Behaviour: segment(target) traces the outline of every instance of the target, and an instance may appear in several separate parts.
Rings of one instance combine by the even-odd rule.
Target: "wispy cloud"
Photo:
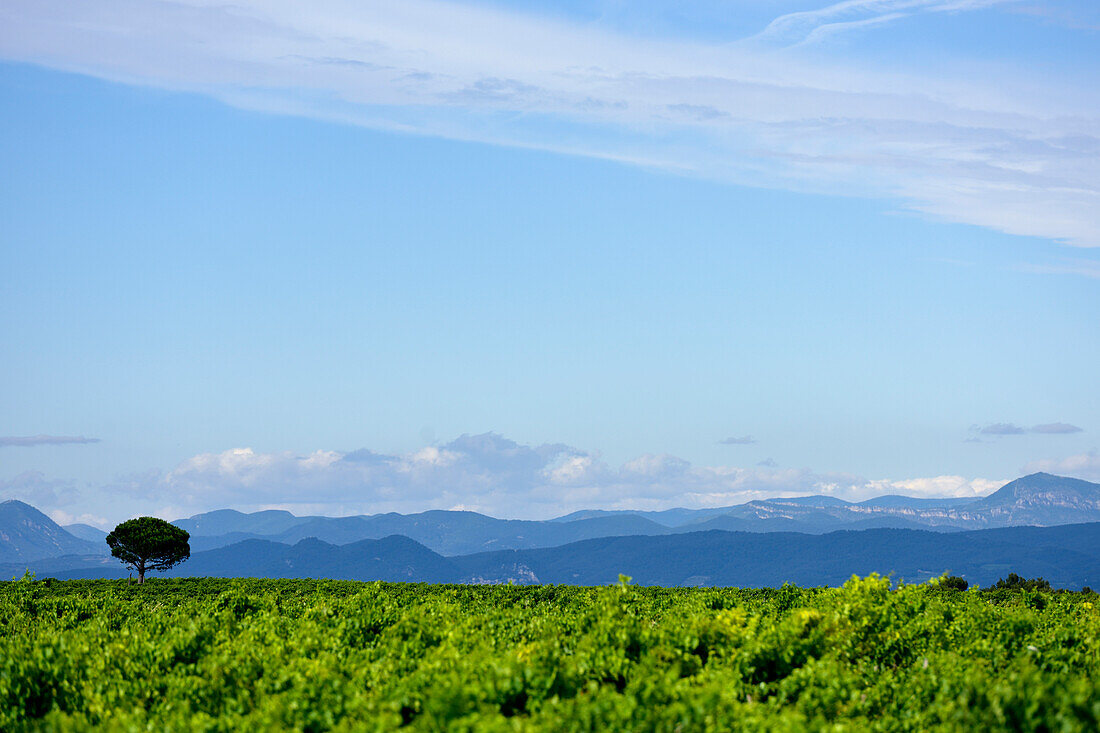
[[[951,75],[927,73],[917,62],[903,71],[888,72],[781,47],[886,23],[909,13],[966,11],[996,5],[995,0],[850,0],[811,12],[781,15],[753,43],[709,43],[680,39],[640,38],[499,8],[429,0],[379,0],[370,3],[318,0],[307,5],[256,0],[104,0],[86,4],[53,0],[8,0],[0,11],[0,57],[126,82],[207,94],[241,107],[409,132],[594,156],[748,185],[898,199],[937,218],[1100,247],[1100,125],[1096,89],[1048,75],[1038,80],[1025,68],[957,63]]]
[[[745,435],[747,436],[733,437],[733,436],[720,440],[719,443],[723,445],[744,445],[755,444],[757,441],[750,435]]]
[[[1083,432],[1083,428],[1063,422],[1056,422],[1036,425],[1026,428],[1010,423],[993,423],[980,428],[971,428],[984,435],[1005,436],[1023,435],[1027,433],[1055,435],[1073,434]],[[969,440],[969,442],[982,442],[977,438]]]
[[[1044,434],[1070,434],[1083,432],[1083,429],[1075,425],[1059,422],[1054,423],[1044,424],[1033,426],[1030,432]]]
[[[45,445],[86,444],[101,442],[98,438],[87,438],[83,436],[66,436],[36,435],[34,436],[12,436],[0,437],[0,447],[7,446],[21,446],[25,447]]]
[[[792,45],[818,42],[834,35],[888,23],[921,13],[937,13],[975,10],[1017,2],[1019,0],[845,0],[821,8],[788,13],[775,18],[754,40]]]
[[[1020,435],[1025,433],[1026,429],[1010,423],[994,423],[981,428],[980,433],[987,435]]]

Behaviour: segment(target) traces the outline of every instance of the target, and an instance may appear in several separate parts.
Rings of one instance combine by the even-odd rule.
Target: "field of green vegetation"
[[[835,589],[782,588],[773,590],[477,586],[442,586],[299,580],[154,579],[141,586],[119,581],[14,581],[0,584],[0,730],[388,730],[403,726],[427,730],[963,730],[996,729],[1067,731],[1100,729],[1100,618],[1094,594],[1020,590],[958,591],[930,585],[890,588],[890,581],[872,576]]]

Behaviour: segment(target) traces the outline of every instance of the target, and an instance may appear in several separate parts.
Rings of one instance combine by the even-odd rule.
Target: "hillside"
[[[98,545],[105,544],[105,539],[108,532],[86,524],[79,523],[62,526],[64,530],[75,537]]]
[[[440,583],[457,581],[460,571],[450,561],[407,537],[391,536],[382,539],[368,540],[337,546],[310,537],[290,545],[261,540],[249,540],[227,547],[196,554],[187,562],[170,571],[169,576],[254,577],[279,578],[312,577],[342,579]]]
[[[1100,586],[1100,523],[1065,527],[986,530],[945,534],[921,530],[881,529],[812,535],[792,533],[749,533],[712,531],[651,538],[604,538],[551,549],[479,554],[453,559],[472,578],[481,580],[596,585],[614,582],[620,572],[645,585],[776,586],[788,582],[805,585],[838,585],[852,575],[875,572],[910,581],[922,581],[945,572],[961,575],[973,583],[987,586],[1011,571],[1030,576],[1043,576],[1060,587]]]
[[[990,495],[968,506],[968,510],[989,517],[992,524],[1024,524],[1047,525],[1086,521],[1096,521],[1100,513],[1100,485],[1087,481],[1043,473],[1036,473],[1012,481]]]
[[[37,509],[21,501],[9,500],[0,503],[0,563],[12,563],[73,554],[105,554],[107,545],[98,545],[75,537]]]
[[[1100,523],[1043,528],[1025,527],[946,533],[904,529],[845,530],[821,535],[711,531],[655,536],[604,537],[551,548],[497,551],[445,558],[411,539],[397,536],[336,546],[309,538],[291,545],[251,539],[227,547],[193,553],[192,558],[169,573],[174,576],[317,578],[435,582],[601,585],[615,582],[621,572],[643,585],[773,587],[789,582],[807,586],[839,585],[853,574],[879,573],[915,583],[949,571],[979,585],[988,585],[1011,572],[1044,577],[1060,588],[1100,587]],[[127,577],[122,566],[96,558],[72,558],[32,562],[33,571],[61,578],[92,577]],[[0,566],[0,571],[9,572],[12,566]]]
[[[717,516],[710,510],[693,516],[680,515],[685,521],[676,528],[682,530],[720,529],[752,531],[793,531],[814,533],[827,532],[845,528],[855,529],[877,527],[921,527],[943,531],[1026,525],[1049,526],[1073,523],[1100,521],[1100,484],[1042,473],[1036,473],[1010,482],[989,497],[978,499],[929,499],[891,495],[877,497],[857,503],[843,502],[830,497],[807,497],[754,501],[731,507]]]
[[[225,509],[195,515],[189,518],[172,522],[194,536],[215,536],[236,533],[267,535],[284,532],[294,526],[308,521],[314,517],[298,517],[286,511],[270,510],[247,513]]]
[[[606,536],[661,534],[667,529],[645,518],[631,515],[599,517],[566,523],[498,519],[469,511],[429,511],[407,515],[392,513],[368,516],[331,517],[303,517],[278,533],[264,534],[256,531],[261,524],[254,521],[254,515],[222,512],[217,523],[212,524],[202,515],[174,523],[186,529],[195,528],[191,543],[194,550],[215,549],[248,539],[261,539],[290,544],[311,537],[336,545],[397,535],[409,537],[443,555],[465,554],[496,549],[520,549],[555,546],[580,540]],[[200,534],[199,530],[213,526],[222,529],[234,529],[230,533],[211,536]]]

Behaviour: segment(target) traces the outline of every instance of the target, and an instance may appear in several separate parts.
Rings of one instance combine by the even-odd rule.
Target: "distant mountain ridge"
[[[852,576],[875,572],[910,582],[922,582],[946,572],[963,576],[973,584],[986,586],[1013,571],[1028,577],[1042,576],[1058,587],[1100,586],[1100,523],[1046,527],[1014,527],[943,534],[925,530],[887,529],[835,532],[821,535],[729,532],[715,530],[648,537],[604,537],[551,548],[497,551],[445,558],[409,538],[397,536],[336,546],[310,538],[291,545],[251,539],[226,547],[192,554],[192,559],[167,573],[171,576],[204,576],[292,578],[301,577],[418,582],[602,585],[616,582],[621,572],[641,585],[775,587],[790,582],[804,586],[839,585]],[[32,570],[59,578],[126,577],[127,570],[102,558],[69,557],[32,563]],[[0,572],[10,573],[14,566],[0,564]]]
[[[189,561],[173,570],[171,576],[254,577],[286,578],[305,577],[356,578],[397,582],[455,582],[460,572],[453,562],[409,538],[397,535],[375,540],[364,540],[344,545],[332,545],[313,538],[304,539],[290,545],[261,540],[249,540],[230,546],[195,554]]]
[[[992,494],[968,506],[968,510],[986,513],[991,517],[1006,518],[1011,524],[1038,524],[1043,525],[1069,523],[1089,517],[1100,511],[1100,485],[1079,479],[1055,476],[1047,473],[1035,473],[1010,482]]]
[[[1100,484],[1043,473],[1036,473],[1012,481],[986,498],[919,498],[890,495],[853,503],[826,496],[786,498],[753,501],[727,508],[722,514],[708,509],[696,515],[681,514],[679,527],[695,530],[708,528],[752,531],[787,530],[813,533],[847,528],[896,527],[924,527],[944,531],[1023,525],[1047,526],[1072,523],[1100,521]]]
[[[191,545],[194,550],[213,549],[246,539],[261,539],[292,544],[312,536],[332,544],[342,544],[397,535],[409,537],[444,555],[456,555],[496,549],[517,549],[554,546],[580,540],[605,536],[662,534],[666,528],[644,518],[631,515],[597,518],[568,523],[498,519],[473,512],[434,510],[410,515],[388,514],[331,518],[313,516],[295,518],[296,522],[278,533],[266,534],[253,531],[238,531],[216,536],[192,534]],[[187,529],[211,526],[203,514],[177,522],[177,526]],[[242,514],[240,526],[255,528],[252,515]],[[214,526],[226,528],[224,513]]]
[[[105,545],[101,547],[72,535],[31,505],[15,500],[0,501],[0,563],[29,561],[71,554],[102,554],[106,549]]]
[[[545,521],[497,519],[472,512],[434,510],[411,515],[389,514],[343,517],[297,517],[284,511],[247,514],[225,510],[197,515],[175,523],[191,532],[194,549],[211,549],[247,539],[265,539],[288,544],[310,536],[338,545],[397,534],[409,537],[446,556],[502,549],[533,549],[606,536],[660,535],[714,529],[729,531],[764,532],[785,531],[818,534],[844,529],[923,528],[946,532],[1023,524],[1045,525],[1100,521],[1100,484],[1042,474],[1034,474],[1011,482],[990,497],[935,499],[889,495],[854,503],[825,495],[752,501],[731,507],[653,511],[586,510]],[[1000,493],[1010,489],[1030,498],[1007,502]]]
[[[890,529],[926,529],[948,532],[1019,525],[1055,525],[1100,521],[1100,484],[1037,472],[1008,483],[988,497],[973,499],[931,499],[888,495],[854,503],[823,495],[751,501],[737,506],[699,509],[677,508],[655,512],[590,510],[543,521],[498,519],[473,512],[436,510],[406,515],[396,513],[342,517],[300,516],[277,510],[244,513],[233,510],[211,511],[174,522],[191,533],[192,554],[254,540],[292,546],[309,537],[331,545],[345,545],[399,535],[414,540],[433,552],[448,557],[503,550],[536,550],[607,537],[657,537],[713,530],[730,532],[823,534],[844,530]],[[103,531],[83,524],[63,528],[24,502],[8,501],[0,504],[0,563],[19,563],[73,555],[102,555],[107,553]]]
[[[79,539],[97,544],[103,544],[108,532],[86,524],[78,523],[77,524],[65,525],[61,528],[70,534]]]
[[[836,532],[820,535],[707,531],[651,538],[625,537],[590,540],[556,548],[487,553],[453,559],[472,578],[489,582],[599,584],[614,583],[619,572],[631,576],[638,584],[670,586],[701,585],[753,587],[777,586],[788,581],[802,586],[839,585],[854,574],[863,575],[876,572],[911,582],[922,582],[946,572],[961,575],[974,584],[988,585],[1011,572],[1046,578],[1058,587],[1078,588],[1100,582],[1100,523],[1051,527],[1017,527],[943,534],[924,530],[884,529]]]

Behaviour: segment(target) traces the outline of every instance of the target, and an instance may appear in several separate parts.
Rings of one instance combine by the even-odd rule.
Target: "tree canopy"
[[[940,586],[949,589],[964,591],[968,589],[969,585],[968,581],[959,576],[947,576],[942,579]]]
[[[1008,577],[999,579],[993,587],[997,589],[1022,589],[1031,591],[1036,590],[1049,591],[1051,587],[1050,583],[1041,577],[1030,579],[1025,578],[1015,573],[1009,573]]]
[[[105,539],[113,555],[138,573],[138,582],[143,584],[146,571],[166,570],[190,557],[189,533],[161,519],[153,517],[140,517],[120,523]]]

